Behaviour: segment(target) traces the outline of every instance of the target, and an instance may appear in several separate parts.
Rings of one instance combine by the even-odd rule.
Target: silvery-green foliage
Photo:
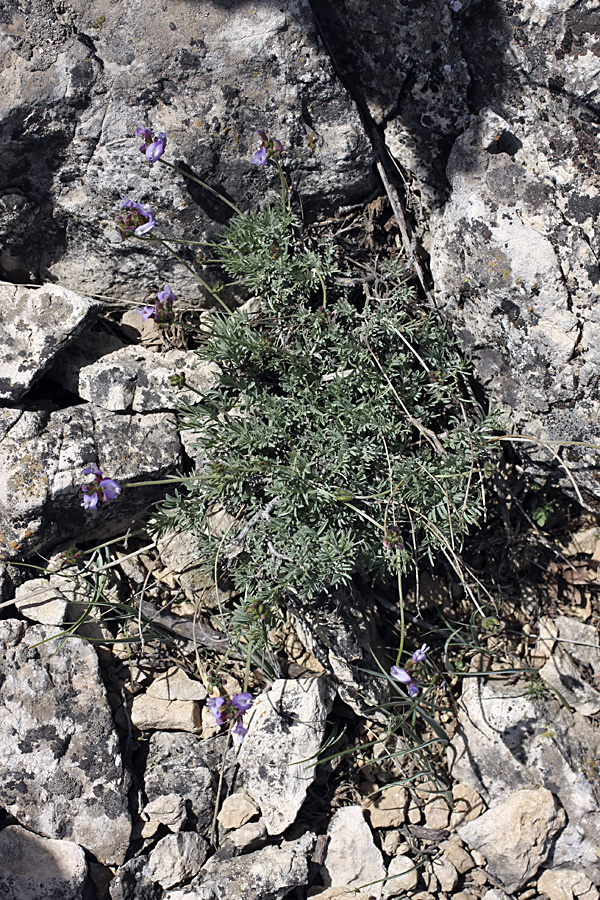
[[[245,282],[259,302],[258,312],[212,313],[198,356],[219,363],[219,382],[198,405],[182,408],[182,427],[191,431],[202,465],[199,476],[165,502],[159,524],[191,532],[208,570],[226,573],[245,599],[236,617],[268,615],[287,588],[308,595],[347,581],[354,572],[383,577],[410,568],[421,558],[459,550],[462,538],[483,513],[479,473],[487,457],[486,439],[491,435],[496,420],[462,394],[461,386],[469,368],[443,326],[434,316],[419,310],[409,289],[392,271],[382,274],[367,292],[337,285],[333,249],[327,242],[308,250],[299,240],[290,214],[272,209],[252,217],[235,219],[224,235],[220,256],[228,273]],[[211,533],[207,517],[222,509],[237,521],[227,536]]]

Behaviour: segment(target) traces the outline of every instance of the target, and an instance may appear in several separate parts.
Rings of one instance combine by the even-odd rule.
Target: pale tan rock
[[[381,836],[381,849],[387,856],[392,857],[399,853],[405,852],[399,848],[405,844],[401,834],[396,830],[389,830]],[[408,845],[406,844],[406,848],[408,849]]]
[[[381,887],[386,874],[381,853],[374,843],[371,831],[364,818],[362,808],[358,806],[348,806],[337,810],[330,823],[328,831],[330,839],[324,863],[324,879],[326,886],[337,887],[358,887],[375,882],[382,882],[373,886],[372,890],[377,900],[381,897]]]
[[[220,733],[221,727],[216,722],[214,717],[206,705],[201,708],[201,734],[203,740],[207,740],[215,736]]]
[[[461,827],[458,831],[460,837],[474,849],[480,851],[487,860],[485,870],[498,879],[509,893],[513,893],[531,879],[548,856],[553,840],[567,822],[564,810],[558,807],[554,795],[546,789],[516,791],[506,799],[497,803],[479,818]]]
[[[258,806],[250,796],[244,792],[236,792],[228,797],[224,800],[217,818],[221,826],[227,830],[239,829],[259,813]]]
[[[74,842],[48,839],[15,825],[10,825],[0,833],[0,857],[2,861],[2,870],[0,874],[3,900],[39,900],[43,897],[59,897],[63,900],[80,900],[88,869],[83,849]]]
[[[451,862],[459,874],[463,874],[474,868],[475,864],[472,857],[464,847],[458,835],[452,835],[448,840],[441,843],[440,848],[443,854],[444,858]]]
[[[411,798],[409,806],[407,815],[409,823],[413,825],[417,825],[421,823],[422,817],[421,807]]]
[[[186,799],[173,793],[169,793],[158,797],[147,804],[144,808],[144,814],[174,831],[179,831],[187,817]]]
[[[262,843],[267,834],[266,826],[264,822],[261,818],[258,822],[249,822],[241,827],[233,831],[227,835],[227,840],[232,842],[238,850],[249,850],[256,849],[259,844]]]
[[[147,690],[147,694],[158,699],[186,701],[203,701],[207,696],[207,690],[201,682],[190,679],[180,667],[173,667],[165,675],[154,680]]]
[[[49,625],[62,625],[67,611],[68,599],[46,578],[36,578],[28,581],[16,588],[14,600],[14,604],[25,617],[33,621]],[[52,576],[56,578],[60,580],[60,576]]]
[[[450,828],[454,830],[479,817],[486,809],[485,804],[479,793],[472,787],[466,784],[456,783],[452,789],[452,794],[454,803],[450,818]]]
[[[545,895],[551,900],[572,900],[576,898],[580,900],[598,900],[599,892],[587,875],[574,869],[545,870],[537,881],[538,893]]]
[[[367,799],[364,806],[372,828],[395,828],[405,823],[408,795],[406,789],[398,785],[392,785],[383,789],[374,796]]]
[[[201,730],[201,717],[198,705],[195,701],[163,700],[146,693],[135,696],[132,704],[131,713],[131,720],[134,726],[141,730],[174,730],[191,732],[195,733]]]
[[[382,900],[386,900],[404,895],[409,891],[414,890],[418,883],[419,871],[415,866],[414,861],[407,855],[403,854],[399,854],[392,859],[388,867],[388,878],[384,886],[382,894]]]
[[[149,856],[147,867],[149,877],[166,889],[188,880],[198,874],[207,856],[208,844],[201,836],[194,832],[182,832],[175,835],[168,835],[160,840]]]
[[[440,857],[432,862],[432,873],[436,877],[439,887],[443,892],[448,893],[452,892],[456,886],[458,881],[458,871],[451,861],[444,857]]]

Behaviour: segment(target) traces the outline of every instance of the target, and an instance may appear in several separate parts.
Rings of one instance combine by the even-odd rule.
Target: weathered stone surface
[[[180,797],[186,801],[190,816],[196,821],[199,832],[210,825],[213,812],[214,792],[211,768],[217,771],[218,751],[208,749],[205,742],[191,734],[157,732],[151,736],[144,778],[145,792],[150,802],[173,794]]]
[[[399,785],[392,785],[384,788],[366,801],[364,808],[372,828],[384,828],[397,827],[403,825],[405,821],[408,798],[407,790]]]
[[[244,792],[236,792],[226,797],[223,802],[217,818],[221,826],[226,830],[239,829],[259,813],[259,810],[255,802]]]
[[[0,400],[18,401],[51,364],[54,357],[87,326],[100,307],[99,303],[53,283],[37,289],[0,284],[0,343],[2,350],[0,361]]]
[[[88,870],[84,852],[78,845],[71,842],[47,839],[17,826],[9,826],[0,832],[0,858],[3,862],[0,871],[0,896],[5,900],[80,900]]]
[[[537,879],[537,887],[538,893],[546,896],[551,900],[573,900],[573,898],[581,898],[581,900],[597,900],[599,894],[598,890],[587,876],[573,868],[545,870]]]
[[[127,797],[128,781],[123,771],[118,742],[100,675],[95,650],[84,641],[44,641],[61,632],[56,628],[8,620],[0,622],[2,649],[0,656],[0,678],[3,686],[0,702],[0,733],[2,741],[0,756],[0,794],[4,808],[22,824],[47,837],[66,839],[79,843],[101,860],[111,864],[123,862],[128,847],[131,828]]]
[[[68,600],[60,590],[60,584],[64,579],[52,575],[50,579],[40,578],[32,579],[17,587],[15,593],[14,604],[24,616],[33,621],[48,625],[62,625],[66,616],[68,605]]]
[[[440,843],[440,849],[443,853],[443,858],[451,862],[459,874],[463,874],[473,868],[475,864],[470,854],[465,850],[461,840],[456,834],[452,834],[449,839]]]
[[[193,701],[203,701],[207,696],[207,691],[201,681],[191,679],[180,667],[174,667],[163,675],[155,679],[148,688],[147,694],[153,697],[166,700]]]
[[[389,879],[384,884],[381,896],[383,900],[405,896],[408,891],[414,891],[417,885],[419,874],[414,862],[410,857],[404,854],[399,854],[390,861],[387,874]]]
[[[164,486],[135,488],[124,492],[117,500],[99,504],[96,510],[83,510],[81,485],[85,480],[82,468],[96,463],[107,477],[115,478],[125,488],[128,482],[161,479],[181,463],[181,444],[174,430],[174,417],[166,413],[121,415],[87,404],[50,412],[0,408],[0,558],[19,558],[46,550],[61,541],[71,541],[83,535],[87,541],[122,533],[156,500],[164,495]]]
[[[272,846],[232,859],[221,859],[218,854],[208,860],[198,878],[189,886],[180,890],[165,893],[163,900],[238,900],[242,897],[246,900],[281,900],[296,887],[307,884],[308,875],[308,856],[314,842],[314,835],[309,833],[296,841],[283,843],[280,847]]]
[[[211,364],[201,364],[194,352],[171,350],[164,353],[157,353],[141,345],[124,345],[111,335],[88,333],[83,335],[57,360],[49,373],[49,377],[74,394],[104,409],[115,411],[155,412],[174,409],[179,401],[191,404],[198,402],[199,396],[213,385],[215,366]],[[173,387],[169,380],[172,375],[185,374],[186,383],[191,389]]]
[[[563,645],[559,645],[544,665],[539,671],[540,679],[557,689],[568,703],[580,714],[586,716],[592,716],[600,711],[600,692],[585,681],[570,654]]]
[[[197,733],[201,732],[201,716],[198,704],[192,701],[168,700],[158,698],[147,693],[134,696],[131,708],[131,723],[140,730],[171,730]]]
[[[295,819],[298,811],[314,778],[315,764],[312,760],[322,744],[327,717],[333,701],[333,689],[325,678],[304,678],[296,680],[276,680],[269,692],[259,697],[254,705],[248,733],[243,742],[239,758],[239,779],[260,808],[268,833],[272,835],[281,834]]]
[[[476,789],[490,806],[493,801],[504,799],[514,791],[543,785],[554,793],[567,814],[567,825],[556,838],[551,859],[554,866],[564,866],[577,859],[583,871],[592,877],[597,868],[596,848],[600,845],[599,787],[594,772],[594,759],[600,752],[600,735],[579,713],[571,713],[554,699],[533,700],[527,694],[527,684],[513,685],[492,681],[481,683],[474,680],[464,684],[458,730],[452,741],[449,755],[453,778]]]
[[[337,810],[332,819],[328,828],[329,842],[324,863],[324,881],[326,886],[358,888],[372,882],[382,881],[368,889],[376,899],[381,897],[383,880],[386,874],[381,853],[375,845],[371,831],[364,818],[362,808],[358,806],[348,806]]]
[[[110,883],[109,889],[111,900],[162,900],[163,890],[159,884],[152,881],[147,873],[148,858],[143,856],[129,860],[119,868],[114,879]]]
[[[168,835],[160,840],[151,853],[148,862],[147,874],[150,879],[159,883],[163,888],[167,889],[190,879],[197,875],[206,859],[208,848],[207,842],[195,832],[181,832],[175,835]]]
[[[144,808],[144,815],[149,817],[149,819],[165,825],[175,832],[179,830],[186,821],[188,813],[185,799],[174,794],[168,794],[158,797],[154,800],[146,804]]]
[[[42,272],[80,290],[115,295],[116,286],[139,305],[167,281],[192,304],[200,294],[198,282],[166,252],[134,241],[121,242],[113,227],[121,195],[152,205],[162,234],[203,241],[232,211],[209,193],[158,164],[150,167],[139,152],[140,139],[132,136],[139,120],[168,135],[167,155],[174,164],[183,162],[246,211],[278,189],[279,179],[274,166],[266,170],[251,164],[251,155],[259,145],[254,129],[264,127],[284,142],[288,161],[306,204],[332,207],[371,190],[370,151],[356,108],[337,79],[316,34],[309,5],[299,0],[248,7],[210,2],[200,7],[190,0],[160,9],[140,3],[114,5],[104,0],[67,0],[59,6],[45,0],[29,6],[26,18],[11,4],[6,11],[0,112],[3,180],[10,185],[1,198],[4,237],[3,270],[27,282]]]
[[[501,882],[509,893],[519,890],[536,872],[549,856],[554,838],[563,827],[566,820],[565,811],[557,806],[554,795],[547,789],[517,791],[506,799],[496,803],[483,815],[459,829],[459,836],[472,847],[483,854],[487,863],[487,871]]]
[[[264,822],[261,818],[258,822],[249,822],[241,827],[231,832],[227,836],[227,841],[233,843],[236,848],[241,851],[256,850],[265,840],[267,833]]]
[[[458,872],[455,866],[449,859],[443,857],[433,861],[431,865],[431,873],[435,877],[442,892],[447,893],[452,893],[458,882]]]

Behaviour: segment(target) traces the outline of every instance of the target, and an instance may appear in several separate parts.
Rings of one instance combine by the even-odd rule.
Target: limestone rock
[[[257,815],[259,810],[255,802],[244,792],[237,792],[226,797],[222,804],[217,818],[221,826],[226,830],[239,829]]]
[[[174,667],[164,675],[155,679],[148,688],[147,694],[155,698],[163,700],[194,701],[201,701],[206,699],[207,691],[201,681],[191,679],[180,667]]]
[[[207,857],[208,845],[206,841],[195,832],[181,832],[175,835],[168,835],[161,839],[151,853],[148,862],[148,875],[150,879],[157,882],[166,889],[189,880],[198,874]]]
[[[195,353],[173,350],[158,354],[143,346],[124,345],[112,336],[96,333],[85,333],[56,362],[49,373],[50,377],[72,393],[104,409],[116,411],[155,412],[174,409],[179,401],[191,404],[198,402],[198,393],[202,394],[213,385],[215,366],[211,364],[200,364]],[[186,383],[191,389],[173,387],[169,380],[172,375],[185,374]]]
[[[48,839],[11,824],[0,832],[0,857],[3,861],[0,871],[0,896],[5,900],[59,900],[80,900],[88,872],[84,851],[76,844],[68,841]]]
[[[166,157],[174,164],[187,166],[247,212],[268,197],[277,198],[279,178],[276,169],[253,166],[250,158],[259,145],[255,130],[261,126],[284,143],[287,160],[306,205],[333,207],[371,191],[370,150],[357,109],[342,86],[317,35],[309,6],[299,0],[280,6],[258,4],[252,8],[217,4],[178,6],[157,16],[153,7],[134,4],[107,5],[99,0],[81,0],[58,6],[45,1],[32,5],[26,20],[12,5],[6,10],[6,45],[2,63],[3,94],[0,109],[0,132],[4,145],[0,179],[11,186],[1,199],[3,253],[0,262],[15,280],[33,281],[40,271],[84,291],[115,296],[141,306],[167,281],[193,306],[201,294],[198,282],[165,251],[119,238],[114,227],[122,195],[152,205],[162,234],[192,240],[209,240],[232,210],[205,190],[159,164],[150,166],[139,151],[140,140],[133,134],[139,120],[168,137]]]
[[[600,692],[593,687],[583,679],[569,652],[562,646],[558,646],[539,672],[540,678],[558,690],[564,697],[567,702],[583,716],[592,716],[600,711]]]
[[[231,832],[227,836],[227,841],[231,841],[238,850],[243,851],[256,850],[264,841],[267,835],[267,831],[263,820],[261,819],[257,822],[249,822],[241,827]]]
[[[267,900],[281,900],[296,887],[305,885],[308,878],[308,856],[314,842],[314,835],[307,834],[296,841],[283,843],[281,847],[271,846],[233,859],[222,859],[215,855],[208,860],[198,878],[183,890],[167,892],[162,900],[212,900],[216,897],[220,900]]]
[[[115,878],[110,882],[109,890],[111,900],[162,900],[163,891],[160,885],[150,879],[147,869],[149,859],[145,856],[131,859],[118,869]]]
[[[452,893],[458,882],[458,871],[452,862],[446,857],[441,857],[433,861],[431,865],[431,871],[437,880],[440,888],[444,893]]]
[[[72,541],[84,534],[87,541],[123,533],[153,502],[164,496],[164,486],[136,488],[122,493],[117,500],[98,504],[97,510],[85,510],[82,506],[83,467],[96,463],[106,477],[115,478],[124,489],[129,482],[161,479],[179,465],[181,460],[181,444],[174,430],[174,417],[166,413],[146,414],[115,414],[87,404],[48,412],[42,410],[0,409],[0,558],[21,557],[44,551],[62,541]]]
[[[99,303],[58,285],[51,284],[35,289],[5,284],[0,284],[0,343],[3,349],[0,365],[0,399],[15,402],[21,399],[31,386],[48,368],[59,351],[74,339],[96,314],[100,307]]]
[[[58,585],[51,580],[57,577],[52,575],[51,579],[39,578],[32,579],[17,587],[15,593],[14,604],[28,619],[43,624],[60,626],[64,623],[68,605],[68,600],[61,592]],[[65,580],[58,577],[59,582]]]
[[[465,850],[461,840],[456,834],[452,834],[449,839],[440,843],[440,849],[443,853],[443,858],[451,862],[459,874],[463,874],[474,868],[475,864],[470,854]]]
[[[217,771],[222,744],[213,749],[207,747],[211,742],[206,742],[191,734],[155,732],[150,738],[144,778],[144,789],[150,803],[175,795],[185,801],[190,816],[197,821],[197,830],[201,831],[209,826],[212,818],[214,799],[213,777],[210,770]]]
[[[140,730],[169,730],[199,733],[201,729],[201,716],[198,704],[192,701],[168,700],[155,697],[146,692],[135,696],[131,708],[131,723]]]
[[[528,696],[526,682],[510,685],[500,681],[475,682],[468,680],[463,689],[459,725],[449,750],[453,778],[476,789],[487,803],[505,798],[515,791],[542,785],[554,792],[567,815],[567,825],[556,838],[553,854],[553,866],[567,866],[576,858],[583,871],[592,877],[597,868],[596,847],[600,846],[599,786],[595,777],[593,760],[600,752],[600,735],[580,714],[570,712],[552,697],[535,700]]]
[[[384,788],[366,801],[365,808],[372,828],[394,828],[404,824],[408,799],[408,795],[406,789],[399,785],[391,785]]]
[[[295,821],[296,815],[314,778],[315,766],[313,758],[321,746],[326,722],[333,700],[333,689],[325,678],[304,678],[296,680],[276,680],[268,693],[259,697],[254,705],[248,733],[243,742],[239,758],[239,780],[257,803],[269,834],[280,834]]]
[[[399,854],[390,861],[387,873],[388,877],[381,894],[383,900],[387,900],[392,898],[405,896],[407,892],[413,892],[418,883],[419,873],[414,861],[407,855],[403,854]]]
[[[173,793],[160,796],[145,805],[143,814],[156,823],[160,823],[165,825],[173,831],[179,831],[186,820],[188,815],[185,799]]]
[[[572,868],[550,869],[543,872],[537,880],[537,888],[539,893],[546,896],[551,900],[573,900],[573,898],[581,898],[581,900],[597,900],[599,893],[597,888],[585,874]]]
[[[504,800],[496,803],[485,813],[477,819],[461,827],[458,832],[461,839],[484,855],[489,873],[500,881],[509,893],[519,890],[536,872],[549,856],[554,838],[563,827],[566,821],[565,811],[558,807],[552,793],[546,789],[517,791]]]
[[[479,794],[472,786],[465,784],[455,783],[452,788],[453,806],[450,817],[450,826],[453,831],[462,825],[475,819],[485,811],[485,803]]]
[[[0,756],[0,793],[4,808],[22,824],[46,837],[67,839],[80,844],[100,859],[112,864],[124,861],[131,829],[127,799],[128,781],[123,770],[119,747],[93,647],[81,640],[41,642],[60,633],[60,629],[42,625],[27,625],[15,620],[0,621],[0,677],[3,687],[0,703],[0,734],[3,741]]]
[[[358,888],[381,880],[381,884],[373,885],[369,889],[377,899],[381,897],[383,880],[386,874],[381,853],[375,845],[371,831],[365,820],[361,806],[349,806],[340,808],[334,815],[328,828],[329,842],[324,863],[324,879],[326,886]]]

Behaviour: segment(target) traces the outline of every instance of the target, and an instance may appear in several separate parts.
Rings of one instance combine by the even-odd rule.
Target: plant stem
[[[203,181],[171,163],[170,163],[160,157],[159,162],[178,172],[188,179],[193,181],[210,192],[226,204],[238,215],[243,218],[245,218],[244,213],[234,204],[225,197],[219,192]]]

